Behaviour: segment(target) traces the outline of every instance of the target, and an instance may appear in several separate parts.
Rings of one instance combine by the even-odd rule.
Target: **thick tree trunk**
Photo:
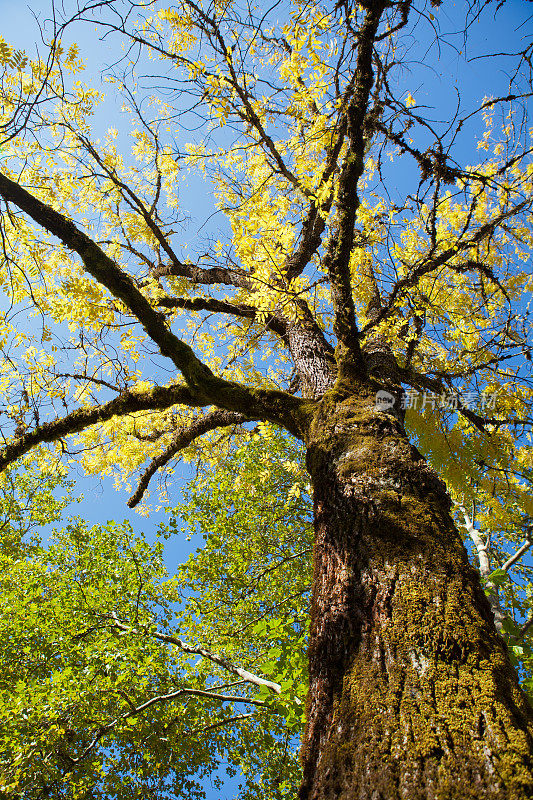
[[[507,658],[503,642],[497,637],[490,608],[449,514],[450,502],[444,485],[408,441],[400,419],[391,412],[375,411],[375,387],[371,382],[343,399],[332,389],[324,397],[308,435],[308,467],[314,484],[316,532],[315,567],[310,639],[310,686],[307,724],[302,750],[304,776],[300,800],[457,800],[495,798],[522,800],[533,795],[533,714]]]

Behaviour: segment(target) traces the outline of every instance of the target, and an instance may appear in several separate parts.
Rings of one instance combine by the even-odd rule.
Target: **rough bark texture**
[[[302,750],[304,774],[300,800],[459,800],[489,798],[522,800],[533,795],[533,716],[495,629],[491,610],[449,514],[450,502],[444,485],[408,440],[398,414],[375,410],[375,393],[381,386],[371,380],[343,394],[331,389],[324,397],[308,433],[308,467],[314,483],[316,531],[315,569],[310,640],[310,684],[307,725]]]
[[[322,396],[327,389],[335,382],[335,367],[333,359],[333,349],[328,347],[324,337],[320,334],[311,325],[306,325],[300,320],[298,325],[289,326],[287,338],[291,354],[300,378],[300,389],[304,397],[314,398]]]

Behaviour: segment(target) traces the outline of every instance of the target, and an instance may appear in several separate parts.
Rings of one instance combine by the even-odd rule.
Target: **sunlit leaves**
[[[92,527],[77,518],[52,536],[45,549],[35,537],[26,545],[23,538],[34,524],[56,521],[65,503],[50,496],[51,479],[40,484],[31,472],[5,476],[5,510],[13,519],[2,527],[1,583],[4,602],[1,624],[2,670],[0,676],[2,790],[9,797],[35,797],[51,788],[58,796],[90,788],[95,797],[121,796],[129,785],[143,798],[157,787],[159,797],[202,797],[202,779],[211,774],[216,784],[219,759],[226,761],[229,774],[240,774],[246,797],[277,797],[277,784],[284,783],[284,796],[293,796],[299,773],[294,737],[300,732],[306,691],[306,611],[310,566],[309,508],[305,499],[297,499],[286,490],[298,483],[301,498],[306,498],[306,478],[290,441],[267,427],[253,435],[246,459],[240,449],[231,453],[215,473],[206,472],[201,482],[190,486],[188,502],[172,511],[162,534],[166,538],[184,524],[188,535],[205,534],[205,547],[191,556],[175,577],[169,577],[163,561],[162,539],[153,545],[124,522]],[[175,636],[192,646],[204,647],[233,664],[281,685],[280,695],[237,678],[208,659],[184,653],[163,637]],[[32,492],[26,507],[16,499],[28,492]],[[285,505],[277,502],[278,491],[286,493]],[[251,500],[253,517],[242,513]],[[234,504],[234,514],[227,515],[229,502]],[[17,534],[17,513],[22,527]]]

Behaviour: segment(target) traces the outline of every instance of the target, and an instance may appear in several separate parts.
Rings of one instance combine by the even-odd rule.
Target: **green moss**
[[[531,788],[530,739],[524,731],[514,725],[508,705],[502,702],[499,679],[505,666],[503,651],[496,648],[493,656],[482,659],[475,667],[469,658],[462,663],[436,657],[435,628],[424,619],[427,595],[411,587],[396,600],[403,610],[385,634],[386,644],[395,655],[384,672],[380,664],[365,657],[356,659],[345,680],[342,694],[336,704],[331,728],[343,731],[342,741],[332,739],[322,757],[332,773],[344,775],[347,782],[337,797],[342,800],[355,796],[355,787],[365,771],[374,765],[389,764],[387,798],[439,797],[443,800],[462,800],[490,796],[522,800]],[[433,776],[435,794],[426,794],[424,785],[416,781],[408,794],[399,791],[400,773],[415,774],[418,768]],[[417,629],[418,649],[424,639],[425,660],[420,659],[415,667],[403,633],[409,618],[409,630]],[[487,761],[486,750],[492,754],[492,767]],[[489,720],[494,728],[492,734],[487,736]],[[471,779],[476,773],[481,781],[476,785]],[[458,629],[458,620],[454,618],[454,630]]]
[[[347,800],[372,793],[388,800],[476,800],[480,797],[517,800],[533,795],[533,717],[493,626],[488,605],[451,519],[445,487],[410,444],[398,419],[374,410],[375,386],[367,384],[356,396],[344,394],[347,387],[336,385],[315,408],[307,434],[309,469],[316,478],[323,524],[327,529],[329,508],[338,527],[321,531],[328,548],[337,549],[323,569],[339,568],[337,586],[321,576],[321,591],[330,585],[335,623],[352,631],[352,638],[343,642],[351,651],[331,663],[331,669],[345,675],[335,690],[328,734],[322,729],[319,789],[320,800]],[[323,596],[314,613],[330,613]],[[329,629],[321,629],[321,618],[314,617],[322,636],[335,636]],[[341,608],[338,598],[351,596],[353,605]],[[333,644],[329,652],[334,660],[336,651]]]

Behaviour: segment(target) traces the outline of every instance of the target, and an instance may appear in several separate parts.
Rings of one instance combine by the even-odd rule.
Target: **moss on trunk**
[[[316,534],[314,583],[310,640],[310,687],[307,724],[302,750],[304,780],[300,794],[301,800],[423,800],[463,800],[467,798],[524,798],[533,795],[533,715],[496,631],[491,611],[450,515],[450,502],[445,487],[407,438],[398,414],[375,410],[376,386],[371,381],[341,395],[337,388],[326,394],[308,431],[308,465],[314,485]]]

